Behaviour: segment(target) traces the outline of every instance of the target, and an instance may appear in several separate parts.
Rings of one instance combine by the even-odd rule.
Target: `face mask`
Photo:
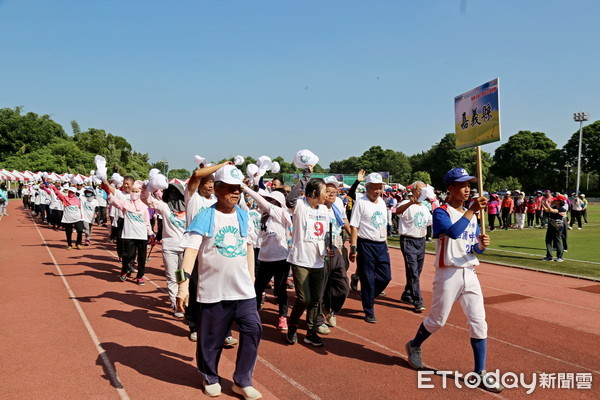
[[[136,201],[140,199],[140,194],[139,192],[135,193],[133,191],[130,195],[130,199],[133,201]]]

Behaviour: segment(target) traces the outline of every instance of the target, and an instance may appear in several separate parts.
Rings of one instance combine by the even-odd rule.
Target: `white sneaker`
[[[235,384],[232,387],[233,392],[244,397],[245,400],[255,400],[260,399],[262,398],[262,394],[252,386],[243,387],[243,388]]]
[[[212,397],[216,397],[221,395],[221,386],[218,382],[213,384],[206,384],[204,387],[204,392],[207,396]]]
[[[331,331],[327,325],[325,324],[318,326],[316,330],[319,334],[326,335],[330,334],[331,332]]]
[[[189,336],[189,340],[193,342],[197,342],[197,332],[191,332]]]
[[[177,310],[174,310],[173,313],[173,317],[179,319],[184,318],[185,314]]]
[[[326,317],[326,324],[330,327],[336,327],[337,323],[335,314],[333,312],[327,316]]]
[[[232,347],[238,344],[240,342],[232,336],[228,336],[227,338],[226,336],[223,346],[226,347]]]

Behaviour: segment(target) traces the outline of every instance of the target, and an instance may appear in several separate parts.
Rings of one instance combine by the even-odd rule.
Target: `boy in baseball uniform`
[[[484,196],[475,198],[468,210],[462,205],[469,200],[470,182],[476,181],[476,177],[470,176],[464,168],[455,168],[446,173],[444,180],[449,192],[446,203],[435,210],[433,214],[433,235],[437,240],[435,265],[436,269],[434,281],[431,312],[420,326],[414,339],[406,344],[409,364],[416,369],[424,368],[421,359],[421,345],[429,336],[439,330],[446,322],[454,302],[458,300],[467,318],[474,355],[474,372],[479,375],[479,383],[482,388],[497,393],[503,390],[503,386],[490,374],[485,371],[487,340],[487,324],[485,318],[484,302],[480,284],[474,269],[479,263],[475,253],[482,253],[490,243],[489,236],[480,234],[476,213],[486,208],[487,200]]]

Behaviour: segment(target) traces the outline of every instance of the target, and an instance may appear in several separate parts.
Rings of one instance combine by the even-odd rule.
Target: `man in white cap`
[[[262,329],[260,318],[257,311],[253,281],[254,273],[254,262],[253,248],[248,242],[248,235],[253,228],[249,223],[248,213],[238,206],[241,194],[242,174],[235,166],[227,165],[215,173],[215,189],[217,203],[198,214],[190,224],[180,244],[185,249],[182,267],[188,275],[192,272],[196,259],[198,268],[197,301],[201,304],[198,319],[197,366],[204,379],[204,392],[209,396],[213,397],[221,394],[220,378],[217,371],[223,343],[233,321],[240,327],[240,341],[233,381],[233,391],[247,399],[259,399],[262,395],[251,385]],[[188,293],[188,280],[180,284],[177,299],[178,310],[184,311],[183,306]]]
[[[420,289],[420,277],[424,263],[427,228],[432,222],[432,218],[431,214],[426,206],[422,204],[423,199],[421,195],[422,189],[428,185],[420,181],[417,181],[412,184],[412,194],[408,200],[403,200],[398,207],[396,212],[399,216],[398,232],[400,236],[400,245],[405,264],[406,279],[406,283],[404,291],[400,299],[403,302],[414,306],[414,310],[419,313],[425,310]]]
[[[387,211],[385,203],[381,197],[384,183],[380,174],[371,172],[366,179],[366,193],[354,203],[350,224],[351,228],[350,253],[350,261],[356,261],[361,285],[361,297],[366,323],[377,323],[374,311],[374,300],[387,286],[391,279],[390,259],[387,244]]]

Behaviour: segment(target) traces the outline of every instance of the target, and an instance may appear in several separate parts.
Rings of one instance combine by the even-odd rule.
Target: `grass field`
[[[520,230],[510,229],[506,231],[497,229],[493,232],[489,232],[491,239],[491,244],[484,254],[478,256],[480,260],[500,263],[510,265],[552,271],[584,277],[600,278],[600,205],[590,205],[588,211],[588,224],[584,224],[582,230],[577,230],[575,224],[573,230],[568,230],[568,252],[564,253],[564,263],[541,261],[546,252],[545,241],[546,230],[537,228]],[[435,252],[435,242],[427,244],[427,251]],[[398,238],[389,238],[390,245],[398,245]]]

